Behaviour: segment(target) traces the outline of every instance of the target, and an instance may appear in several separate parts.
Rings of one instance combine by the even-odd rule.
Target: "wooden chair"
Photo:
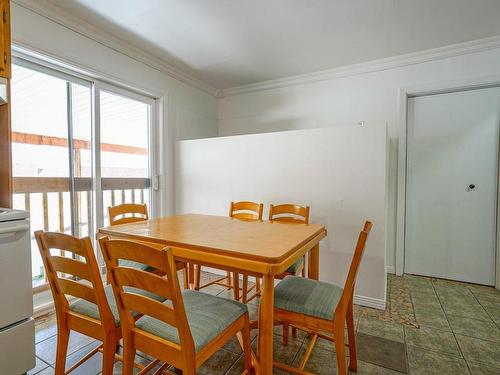
[[[200,286],[201,270],[201,265],[198,265],[197,269],[195,290],[199,290],[214,284],[225,286],[229,289],[234,288],[234,299],[239,300],[241,299],[243,303],[246,303],[260,294],[260,279],[256,279],[256,284],[249,288],[248,287],[248,276],[243,276],[243,282],[242,293],[240,297],[239,275],[238,273],[234,273],[232,278],[231,272],[227,271],[225,276],[212,281],[204,285]],[[246,201],[242,201],[238,202],[230,202],[229,217],[245,221],[261,221],[263,214],[263,204]],[[248,298],[248,293],[255,288],[256,291],[254,295]]]
[[[281,222],[293,224],[309,224],[309,213],[310,209],[309,206],[301,206],[292,204],[272,205],[271,203],[269,211],[269,221],[273,222]],[[305,256],[298,260],[283,273],[281,275],[277,275],[276,278],[281,279],[289,275],[293,275],[297,276],[300,275],[305,276]]]
[[[104,289],[91,243],[88,237],[80,239],[65,234],[37,231],[35,235],[52,293],[56,312],[58,333],[55,369],[55,374],[60,375],[69,373],[101,349],[103,354],[102,374],[107,375],[112,374],[115,357],[115,350],[121,337],[121,333],[117,312],[115,316],[108,303],[114,301],[111,288]],[[103,342],[103,345],[93,350],[65,372],[65,368],[69,337],[71,329]],[[51,249],[70,252],[76,259],[51,254]],[[71,303],[67,300],[67,295],[81,299]]]
[[[309,224],[309,206],[305,207],[291,204],[275,205],[277,206],[271,204],[269,212],[269,221],[273,221],[284,222],[294,224]],[[281,279],[289,275],[300,275],[305,276],[305,255],[304,257],[295,262],[292,266],[283,273],[275,277]],[[244,304],[259,295],[260,295],[260,279],[256,277],[256,293],[248,299],[243,299]],[[244,274],[243,279],[242,296],[247,296],[248,292],[248,276]],[[295,338],[296,335],[296,330],[294,329],[293,334]]]
[[[335,345],[339,375],[347,375],[345,360],[344,326],[347,321],[349,353],[349,369],[355,372],[357,368],[356,350],[353,311],[353,297],[356,278],[359,266],[365,247],[366,241],[372,227],[372,222],[366,221],[363,229],[359,235],[347,278],[343,289],[335,285],[306,278],[292,276],[288,276],[275,287],[275,319],[300,328],[310,333],[311,337],[309,345],[298,369],[281,363],[274,363],[275,367],[296,374],[307,374],[303,371],[312,352],[318,337],[333,341]],[[288,345],[288,330],[283,330],[283,344]]]
[[[108,214],[109,218],[110,226],[129,223],[146,220],[149,218],[148,213],[147,204],[140,204],[126,203],[111,207],[108,207]]]
[[[109,270],[120,316],[124,347],[124,365],[123,374],[129,375],[133,374],[133,362],[137,349],[166,363],[156,372],[159,373],[170,364],[181,370],[186,375],[194,375],[197,368],[229,340],[233,336],[237,334],[243,349],[245,374],[252,370],[248,308],[242,303],[187,289],[181,293],[176,273],[176,268],[171,249],[167,248],[160,250],[139,242],[101,238],[100,243],[104,258]],[[121,260],[128,260],[149,265],[162,272],[167,276],[163,277],[138,269],[119,265]],[[160,303],[145,294],[165,297],[168,301]],[[135,322],[132,314],[135,310],[144,315]],[[136,290],[144,291],[144,295],[137,295]]]
[[[125,203],[116,206],[108,207],[108,213],[110,226],[135,222],[144,221],[149,219],[147,205],[145,204]],[[178,270],[183,270],[183,285],[185,289],[189,288],[188,266],[183,262],[175,262]],[[159,273],[158,271],[145,265],[129,262],[124,262],[128,265],[132,267],[140,268],[146,271]],[[109,275],[106,282],[110,283]]]

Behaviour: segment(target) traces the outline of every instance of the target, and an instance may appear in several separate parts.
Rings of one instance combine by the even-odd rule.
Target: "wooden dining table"
[[[194,264],[200,264],[219,269],[261,277],[263,281],[259,310],[258,330],[259,328],[256,370],[260,374],[271,375],[273,370],[274,276],[282,273],[304,254],[308,254],[308,277],[314,279],[319,278],[319,243],[327,234],[324,226],[319,224],[292,224],[264,221],[243,221],[227,217],[195,214],[184,214],[113,226],[99,229],[98,235],[113,238],[133,239],[170,247],[176,260]]]

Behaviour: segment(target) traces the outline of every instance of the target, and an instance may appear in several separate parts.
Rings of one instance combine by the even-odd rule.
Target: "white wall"
[[[397,148],[398,140],[400,88],[414,87],[428,84],[443,83],[443,87],[448,85],[450,81],[482,79],[487,76],[500,74],[500,48],[467,54],[366,73],[272,89],[227,96],[218,100],[219,132],[221,136],[240,134],[257,133],[296,129],[331,127],[341,125],[357,125],[361,120],[369,127],[375,124],[387,124],[390,138],[389,205],[389,216],[388,221],[389,231],[387,259],[388,270],[394,270],[395,256],[397,181]]]
[[[320,246],[320,278],[343,286],[359,231],[367,218],[375,223],[360,270],[356,294],[358,303],[383,308],[385,301],[385,240],[387,135],[385,126],[345,127],[226,137],[177,142],[175,191],[176,213],[202,213],[226,216],[230,201],[249,200],[266,203],[264,218],[270,203],[294,203],[311,206],[311,222],[325,224],[328,234]]]

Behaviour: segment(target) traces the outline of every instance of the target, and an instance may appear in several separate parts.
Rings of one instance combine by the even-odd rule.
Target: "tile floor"
[[[470,374],[475,375],[500,374],[500,293],[493,288],[414,276],[397,277],[390,274],[388,280],[389,306],[386,312],[355,306],[358,354],[358,374],[396,375],[403,373],[418,375]],[[29,374],[49,375],[54,373],[53,365],[55,358],[57,332],[54,317],[51,315],[37,319],[36,330],[36,366]],[[241,374],[243,368],[240,347],[234,339],[218,352],[199,369],[199,374]],[[320,374],[337,374],[333,345],[320,339],[305,370]],[[279,361],[297,365],[307,345],[307,335],[301,333],[296,340],[291,338],[288,347],[281,346],[281,328],[275,327],[275,358]],[[68,353],[67,365],[74,363],[100,343],[79,334],[72,333]],[[92,375],[100,373],[101,359],[99,354],[74,371],[74,375]],[[203,291],[223,296],[231,295],[222,287],[214,285]],[[249,305],[251,318],[256,318],[258,301],[253,300]],[[137,355],[137,361],[146,364],[151,360],[145,356]],[[121,362],[116,362],[115,373],[121,374]],[[203,274],[204,279],[211,279],[211,274]],[[252,334],[254,349],[256,332]],[[284,374],[278,370],[275,374]]]

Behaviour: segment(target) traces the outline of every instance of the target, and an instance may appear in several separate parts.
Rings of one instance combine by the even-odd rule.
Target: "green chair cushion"
[[[78,299],[77,301],[73,302],[69,305],[69,309],[74,312],[83,315],[99,320],[100,320],[100,316],[99,311],[97,305],[83,299]],[[116,301],[111,285],[107,285],[104,289],[107,301],[114,318],[116,326],[119,326],[120,322]],[[125,287],[126,291],[132,292],[143,295],[156,300],[160,302],[164,302],[165,298],[149,292],[142,290],[134,288],[129,287]],[[138,315],[137,311],[132,313],[134,317]]]
[[[306,278],[294,276],[286,276],[275,288],[275,307],[279,309],[302,314],[326,320],[333,320],[334,312],[341,297],[343,289],[335,285]]]
[[[294,274],[298,271],[303,264],[304,262],[304,258],[302,257],[299,259],[286,270],[286,272]]]
[[[134,268],[148,272],[152,272],[155,271],[155,268],[144,264],[129,260],[120,260],[119,263],[120,266],[122,266]]]
[[[196,351],[200,350],[244,314],[248,311],[246,305],[236,301],[214,296],[201,292],[190,290],[185,290],[182,294],[186,313]],[[148,316],[142,316],[136,323],[136,327],[174,343],[180,344],[178,329],[159,320]],[[165,304],[171,305],[171,301],[166,301]]]

